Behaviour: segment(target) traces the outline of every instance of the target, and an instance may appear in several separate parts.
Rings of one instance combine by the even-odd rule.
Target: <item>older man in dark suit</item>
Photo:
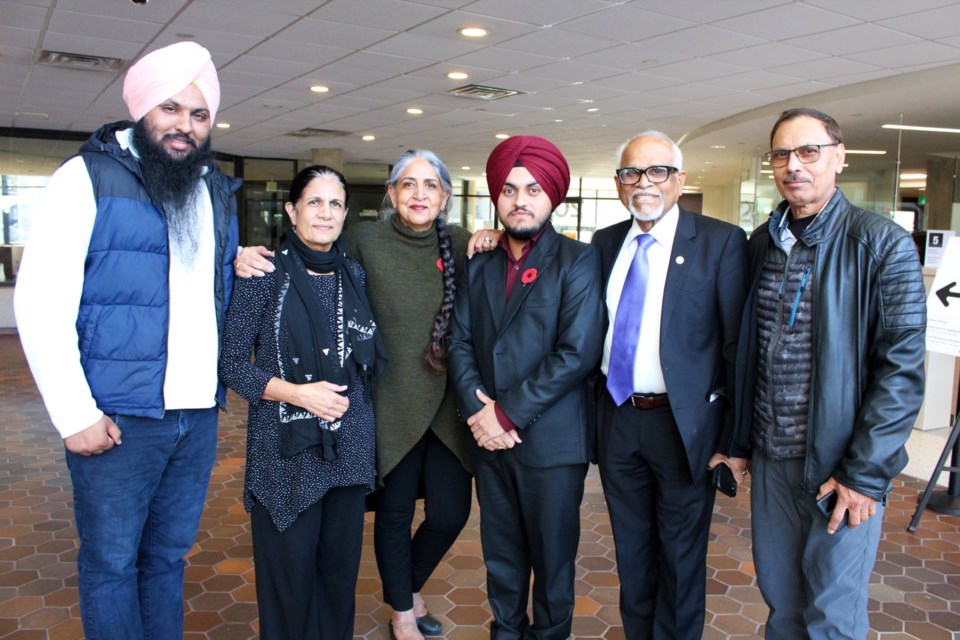
[[[495,619],[491,627],[491,638],[523,638],[562,639],[570,636],[574,604],[575,559],[579,540],[579,510],[591,447],[589,394],[585,381],[598,362],[602,346],[602,309],[599,256],[594,248],[558,234],[549,223],[553,210],[564,200],[569,184],[569,168],[559,149],[541,137],[521,136],[506,140],[493,151],[486,167],[490,194],[506,232],[497,249],[472,259],[465,267],[458,287],[449,352],[450,378],[456,386],[461,412],[476,439],[476,484],[481,513],[481,539],[488,576],[488,594]],[[526,616],[531,570],[534,574],[532,626]]]
[[[709,529],[715,493],[707,469],[721,463],[729,465],[738,481],[746,471],[745,460],[731,455],[733,373],[746,280],[745,234],[738,227],[680,209],[677,204],[685,179],[679,147],[663,133],[649,130],[626,141],[618,151],[617,191],[632,219],[596,232],[592,243],[600,250],[608,320],[601,369],[598,403],[599,465],[613,528],[621,587],[620,609],[627,638],[700,639],[703,630],[705,603],[705,565]]]

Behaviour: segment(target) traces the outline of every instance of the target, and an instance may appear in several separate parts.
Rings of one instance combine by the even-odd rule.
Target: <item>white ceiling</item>
[[[129,62],[154,49],[187,38],[210,48],[220,76],[222,99],[218,120],[232,126],[214,133],[214,148],[228,153],[277,158],[309,158],[311,148],[340,147],[349,163],[390,163],[407,147],[434,149],[459,176],[478,176],[498,133],[542,135],[564,150],[575,176],[612,177],[616,145],[636,130],[655,127],[682,141],[690,183],[715,184],[731,180],[757,150],[766,151],[769,129],[781,109],[814,105],[839,119],[850,148],[881,148],[889,151],[881,160],[851,159],[863,163],[896,161],[897,133],[879,127],[902,116],[906,124],[960,127],[960,2],[948,0],[365,0],[153,0],[143,7],[126,0],[0,0],[0,126],[91,132],[105,122],[129,117],[121,100],[122,73],[65,69],[37,63],[41,50],[118,58]],[[960,153],[959,135],[903,134],[903,170],[925,170],[926,153]],[[522,91],[521,95],[490,102],[451,96],[447,92],[468,82]],[[343,132],[344,136],[297,138],[286,134],[308,127]],[[457,33],[464,26],[485,26],[490,35],[470,41]],[[468,72],[469,80],[451,81],[445,75],[453,70]],[[313,84],[330,86],[327,94],[310,93]],[[407,115],[409,106],[423,109],[422,116]]]

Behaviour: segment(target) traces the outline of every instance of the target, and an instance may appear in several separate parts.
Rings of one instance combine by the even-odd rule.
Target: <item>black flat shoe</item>
[[[441,622],[431,614],[427,613],[428,614],[416,618],[417,626],[423,636],[440,636],[443,632],[443,627]]]

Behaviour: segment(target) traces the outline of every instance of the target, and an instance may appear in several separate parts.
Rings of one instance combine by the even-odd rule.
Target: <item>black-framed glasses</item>
[[[653,184],[657,184],[665,182],[669,179],[670,175],[679,171],[677,167],[662,165],[653,165],[644,169],[633,167],[624,167],[616,170],[616,174],[620,183],[624,185],[633,185],[638,183],[642,176],[646,175],[648,181]]]
[[[821,148],[836,146],[840,143],[835,142],[827,144],[815,144],[803,145],[793,149],[774,149],[765,153],[764,158],[769,162],[771,167],[779,168],[787,165],[791,153],[795,153],[798,159],[801,163],[808,164],[816,162],[819,159]]]

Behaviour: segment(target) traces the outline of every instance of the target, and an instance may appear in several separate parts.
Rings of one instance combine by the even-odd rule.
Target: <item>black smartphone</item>
[[[837,495],[835,491],[831,491],[820,498],[816,503],[818,508],[824,517],[829,520],[831,518],[837,502]],[[847,522],[845,517],[838,526],[838,530],[846,526]]]
[[[730,467],[723,463],[719,463],[712,469],[712,484],[716,489],[730,497],[735,497],[737,493],[737,484]]]

